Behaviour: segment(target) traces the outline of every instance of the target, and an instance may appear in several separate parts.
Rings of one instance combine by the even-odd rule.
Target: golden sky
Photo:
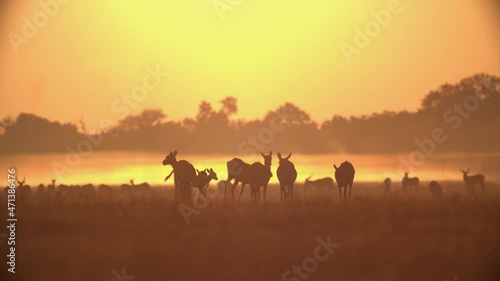
[[[30,112],[55,120],[74,121],[84,117],[89,127],[94,127],[103,118],[115,119],[119,117],[111,108],[114,101],[141,85],[148,74],[148,67],[158,65],[170,75],[130,112],[138,112],[145,107],[161,107],[172,120],[195,115],[201,99],[215,103],[226,96],[236,96],[239,101],[239,117],[248,119],[260,117],[267,111],[287,101],[295,103],[311,114],[314,120],[321,121],[334,115],[357,115],[390,110],[413,110],[418,107],[423,96],[445,82],[454,83],[465,77],[481,72],[500,76],[500,51],[498,9],[485,0],[398,1],[394,0],[349,1],[345,0],[304,1],[214,0],[157,1],[101,0],[64,0],[68,4],[52,6],[45,25],[35,26],[38,30],[16,45],[11,34],[24,37],[25,21],[43,23],[44,8],[35,0],[5,7],[0,24],[0,99],[2,116]],[[399,12],[392,15],[389,23],[374,32],[368,44],[347,60],[340,46],[344,43],[355,46],[356,29],[365,30],[375,18],[372,12],[389,11],[387,6],[398,7]],[[58,3],[53,0],[41,0],[45,3]]]

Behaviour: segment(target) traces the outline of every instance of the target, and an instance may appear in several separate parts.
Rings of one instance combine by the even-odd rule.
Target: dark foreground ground
[[[17,204],[16,253],[16,275],[6,274],[6,239],[1,237],[1,276],[0,280],[44,281],[137,280],[339,280],[411,280],[426,281],[461,280],[500,280],[500,186],[490,185],[485,193],[471,196],[465,194],[461,183],[446,185],[444,198],[438,200],[431,198],[427,188],[422,186],[418,194],[393,194],[385,197],[380,184],[357,184],[351,202],[341,202],[337,191],[304,194],[299,185],[296,190],[296,199],[292,202],[281,204],[277,187],[269,187],[269,201],[264,205],[250,203],[246,192],[241,203],[224,203],[220,195],[199,208],[186,222],[179,209],[179,203],[174,202],[172,190],[157,189],[147,192],[126,193],[118,190],[108,194],[97,193],[92,198],[40,196],[35,192]],[[341,245],[327,254],[317,239],[329,240]],[[4,196],[1,204],[2,226],[5,221],[6,205]],[[292,273],[293,265],[301,267],[300,272]],[[314,260],[317,252],[323,261]],[[302,269],[304,264],[310,271]],[[7,233],[4,227],[0,232]]]

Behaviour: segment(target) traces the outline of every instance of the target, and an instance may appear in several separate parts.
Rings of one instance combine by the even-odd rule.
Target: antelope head
[[[269,155],[266,155],[262,153],[261,154],[264,159],[264,163],[266,167],[267,166],[270,167],[272,162],[272,150],[271,152],[270,150]]]
[[[18,183],[20,187],[23,187],[25,182],[25,175],[23,175],[23,181],[21,181],[17,180]]]
[[[177,151],[173,151],[175,152],[170,152],[165,158],[162,162],[163,165],[172,165],[176,163],[177,161],[176,159]]]
[[[130,184],[133,186],[134,186],[134,179],[129,179]]]
[[[290,157],[291,157],[292,153],[291,153],[286,157],[282,157],[281,153],[278,153],[278,157],[280,161],[280,164],[286,162],[288,162]]]
[[[464,177],[466,177],[470,170],[468,167],[467,171],[464,171],[460,166],[460,171],[462,172]]]
[[[212,168],[208,169],[205,170],[208,172],[208,176],[212,179],[214,180],[218,180],[218,178],[216,174]]]

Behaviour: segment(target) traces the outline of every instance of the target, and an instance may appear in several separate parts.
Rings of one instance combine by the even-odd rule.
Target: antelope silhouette
[[[150,185],[148,183],[144,182],[137,185],[134,184],[134,179],[131,179],[130,183],[131,183],[133,189],[140,190],[150,190]]]
[[[480,185],[483,192],[485,187],[484,184],[485,177],[481,174],[471,175],[473,176],[468,176],[468,174],[470,170],[469,168],[465,171],[460,168],[460,170],[463,174],[463,179],[467,189],[470,193],[475,191],[475,187],[478,183]]]
[[[50,183],[47,187],[47,191],[52,192],[56,191],[55,190],[55,188],[56,184],[55,186],[56,179],[52,179],[51,177],[51,185]]]
[[[208,169],[206,169],[202,171],[198,171],[198,174],[193,181],[190,186],[193,187],[197,188],[199,191],[198,202],[202,201],[201,200],[201,195],[202,195],[206,198],[208,197],[207,196],[206,192],[210,183],[211,180],[218,180],[217,174],[216,174],[212,168]]]
[[[392,182],[390,178],[386,178],[384,181],[385,189],[386,190],[384,190],[386,194],[390,193],[392,189]]]
[[[330,192],[332,191],[334,187],[334,183],[332,178],[331,177],[327,177],[311,181],[310,178],[313,176],[309,176],[311,177],[306,178],[304,185],[304,192],[312,188],[316,188],[318,190],[324,187],[326,187]]]
[[[269,155],[261,154],[264,159],[264,164],[257,162],[250,164],[246,163],[238,158],[234,158],[227,162],[227,166],[228,176],[226,181],[225,181],[224,200],[226,199],[227,191],[227,186],[234,178],[234,182],[231,187],[231,191],[233,202],[234,200],[234,191],[237,185],[241,182],[242,186],[239,199],[243,193],[245,185],[255,185],[254,190],[262,185],[264,188],[264,199],[266,192],[267,188],[267,184],[272,174],[270,169],[271,165],[272,157],[272,152],[270,151]]]
[[[270,179],[273,175],[271,171],[272,159],[272,152],[270,151],[268,155],[261,153],[264,159],[264,164],[257,162],[252,164],[251,168],[253,171],[253,176],[250,183],[251,189],[251,197],[256,201],[260,200],[260,187],[263,187],[263,201],[265,202],[266,195],[268,184]],[[243,187],[241,191],[243,193]],[[241,192],[240,195],[241,198]]]
[[[176,160],[177,151],[169,153],[165,158],[162,163],[164,165],[172,165],[173,170],[165,179],[166,182],[173,173],[174,177],[175,195],[177,200],[181,195],[184,200],[189,200],[191,197],[191,190],[190,186],[196,176],[196,171],[192,164],[185,160]]]
[[[289,160],[292,154],[291,152],[287,157],[282,157],[281,153],[278,153],[279,165],[277,172],[277,176],[280,183],[281,201],[289,199],[287,198],[293,199],[293,192],[294,184],[296,180],[297,176],[297,172],[293,163]]]
[[[19,178],[17,181],[19,186],[18,187],[19,193],[22,195],[26,194],[30,194],[31,192],[31,187],[29,185],[25,185],[25,175],[23,175],[23,181],[19,181]]]
[[[408,177],[409,173],[407,172],[405,172],[402,182],[403,191],[409,191],[412,187],[416,190],[414,191],[418,191],[419,183],[419,178],[417,177],[410,178]]]
[[[102,184],[98,186],[99,191],[102,192],[111,192],[112,190],[111,186],[103,184]]]
[[[439,183],[435,181],[431,181],[429,185],[429,188],[433,197],[436,198],[441,198],[442,196],[442,188],[439,184]]]
[[[347,189],[349,186],[349,198],[350,200],[353,182],[355,174],[355,170],[352,164],[347,161],[344,161],[338,168],[334,163],[333,167],[335,168],[335,179],[336,179],[339,190],[340,196],[342,199],[342,186],[344,189],[344,200],[347,200]]]
[[[129,179],[129,183],[131,184],[122,184],[120,187],[122,191],[132,191],[133,183],[133,179]]]

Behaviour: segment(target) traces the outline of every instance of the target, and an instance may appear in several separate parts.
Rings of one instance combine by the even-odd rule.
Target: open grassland
[[[81,194],[40,194],[35,191],[17,200],[17,280],[55,281],[60,280],[113,280],[112,270],[126,268],[126,274],[140,280],[282,280],[282,275],[294,265],[302,265],[304,258],[313,257],[318,238],[330,239],[341,245],[324,261],[320,261],[316,269],[307,274],[307,280],[425,280],[434,281],[453,280],[456,275],[459,280],[500,280],[500,186],[488,184],[486,192],[473,195],[466,194],[462,183],[443,184],[444,194],[443,199],[432,199],[426,183],[422,183],[418,193],[393,192],[390,196],[385,194],[381,183],[355,183],[351,201],[345,202],[339,199],[338,190],[305,193],[298,184],[293,202],[280,203],[278,186],[269,186],[267,203],[256,204],[249,201],[250,189],[246,190],[241,202],[223,201],[223,191],[219,192],[186,223],[173,196],[173,189],[154,187],[151,191],[125,192],[118,189],[107,193],[97,191],[89,196]],[[1,219],[5,222],[6,199],[3,193]],[[5,273],[6,257],[2,253],[0,270]],[[304,280],[298,275],[290,274],[288,280]],[[5,254],[6,242],[0,244]]]

